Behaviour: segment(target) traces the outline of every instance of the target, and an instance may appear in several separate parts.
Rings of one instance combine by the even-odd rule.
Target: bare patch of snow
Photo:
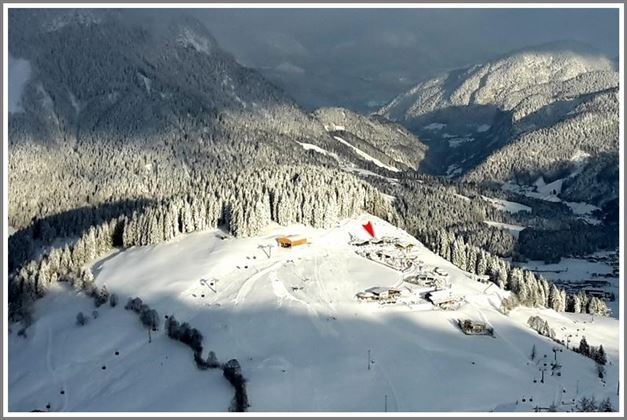
[[[476,140],[472,137],[468,136],[463,136],[465,137],[459,137],[453,138],[448,140],[449,146],[449,147],[453,148],[457,148],[463,144],[475,141]]]
[[[337,140],[343,144],[354,150],[357,154],[363,158],[372,162],[376,165],[383,168],[387,169],[393,172],[400,172],[400,170],[392,166],[384,164],[384,163],[377,159],[364,152],[346,141],[342,138],[338,136],[332,136]]]
[[[150,79],[146,76],[142,74],[139,75],[142,80],[144,84],[144,86],[148,94],[150,95],[151,91],[151,79]]]
[[[21,101],[23,90],[31,75],[31,66],[29,61],[24,59],[16,58],[9,54],[8,67],[8,82],[9,86],[8,93],[8,112],[11,113],[23,112],[22,103]]]
[[[447,126],[447,124],[434,122],[435,123],[431,123],[426,126],[423,127],[423,129],[433,131],[437,131],[442,129]]]
[[[500,222],[490,221],[485,221],[483,222],[487,224],[501,229],[506,229],[510,231],[514,237],[518,238],[520,231],[524,230],[526,228],[523,226],[517,225],[504,223]]]
[[[307,143],[302,143],[297,141],[295,142],[302,146],[305,150],[313,150],[324,155],[330,156],[337,160],[339,162],[340,160],[337,154],[332,152],[330,152],[316,145]]]
[[[491,204],[496,208],[502,211],[506,211],[513,214],[522,211],[531,212],[531,207],[515,202],[484,196],[482,194],[482,198],[487,201]]]
[[[76,115],[78,115],[79,114],[81,110],[81,106],[79,102],[76,98],[74,94],[71,92],[69,92],[69,95],[70,101],[75,111]]]
[[[305,73],[305,70],[301,67],[289,62],[283,62],[275,67],[275,71],[276,70],[283,73],[290,74],[294,74],[301,75]]]
[[[447,169],[447,175],[445,175],[449,178],[451,178],[462,173],[462,169],[456,164],[451,164]]]
[[[212,50],[213,46],[210,40],[204,37],[199,35],[187,28],[184,28],[177,38],[179,44],[185,47],[191,47],[200,52],[210,55]]]

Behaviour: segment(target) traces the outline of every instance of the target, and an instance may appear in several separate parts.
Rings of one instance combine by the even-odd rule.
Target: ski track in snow
[[[266,274],[270,272],[279,268],[283,263],[283,261],[279,261],[259,271],[247,279],[240,289],[233,301],[235,307],[245,300],[247,296],[251,291],[255,283],[262,277]]]

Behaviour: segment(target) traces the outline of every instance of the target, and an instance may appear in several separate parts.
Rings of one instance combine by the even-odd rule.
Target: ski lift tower
[[[262,251],[266,254],[269,260],[271,257],[272,245],[266,244],[268,245],[259,245],[258,248],[263,250]]]

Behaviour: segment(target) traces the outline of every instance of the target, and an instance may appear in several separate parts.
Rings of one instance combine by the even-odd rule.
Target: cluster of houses
[[[387,238],[383,238],[364,241],[357,240],[353,240],[349,243],[357,248],[355,251],[358,255],[396,270],[401,271],[406,271],[411,269],[416,262],[416,256],[410,253],[414,245],[408,242],[404,242],[396,238]]]
[[[358,240],[354,239],[349,243],[357,248],[355,252],[359,255],[403,273],[403,281],[415,287],[372,287],[356,294],[356,298],[363,301],[375,301],[383,304],[394,303],[403,298],[414,299],[428,302],[441,309],[456,309],[460,304],[462,299],[454,294],[451,287],[448,273],[439,267],[427,269],[413,252],[414,244],[410,242],[406,242],[396,238],[383,237],[369,240]]]
[[[593,255],[585,257],[586,260],[590,262],[603,263],[609,265],[612,269],[612,273],[602,274],[593,274],[593,277],[611,277],[615,278],[619,276],[619,254],[618,250],[613,252],[606,255]]]
[[[578,281],[556,280],[553,282],[570,293],[577,293],[581,291],[588,295],[607,300],[614,300],[615,296],[613,292],[603,289],[612,285],[609,281],[601,279],[586,279],[588,280]]]

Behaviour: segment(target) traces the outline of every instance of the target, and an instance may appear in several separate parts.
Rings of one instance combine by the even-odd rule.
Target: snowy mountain
[[[480,64],[448,73],[440,77],[422,82],[397,97],[377,112],[397,121],[408,121],[446,108],[472,106],[493,106],[500,110],[513,112],[515,121],[535,111],[534,105],[543,106],[569,96],[601,91],[617,85],[617,75],[610,60],[569,44],[557,43],[518,51],[484,64]]]
[[[31,70],[28,80],[20,80],[19,100],[9,119],[10,160],[12,192],[10,202],[12,225],[18,228],[26,226],[32,219],[56,212],[118,200],[153,198],[179,193],[182,185],[209,173],[216,174],[254,167],[274,167],[282,165],[314,165],[375,172],[382,170],[349,146],[336,140],[316,117],[306,112],[257,72],[239,65],[232,56],[220,48],[207,28],[189,15],[127,10],[14,10],[10,11],[10,50],[15,62]],[[387,162],[395,161],[410,141],[401,135],[389,139],[376,157]],[[370,126],[385,133],[384,124],[372,120]],[[40,190],[41,183],[49,183],[51,188]],[[329,153],[312,152],[311,146]],[[391,157],[384,154],[383,149],[395,154]]]
[[[17,411],[227,411],[233,391],[217,370],[198,370],[194,365],[190,348],[168,338],[164,326],[149,334],[133,312],[123,308],[127,298],[138,296],[159,314],[162,326],[166,315],[187,322],[202,333],[205,355],[212,350],[222,362],[234,357],[241,363],[251,411],[533,411],[537,407],[570,411],[582,396],[608,399],[617,407],[618,319],[561,313],[541,308],[518,308],[506,315],[498,309],[508,292],[481,282],[434,254],[405,232],[373,216],[363,214],[328,229],[316,229],[299,225],[269,226],[257,236],[239,240],[213,230],[182,236],[172,242],[115,252],[90,264],[99,286],[120,297],[116,308],[106,304],[95,309],[92,299],[57,284],[36,305],[37,319],[22,338],[13,331],[9,336],[9,409]],[[361,225],[372,221],[379,242],[365,246],[397,258],[410,258],[419,269],[446,276],[451,294],[461,299],[458,309],[444,311],[431,303],[418,285],[402,280],[410,275],[361,255],[367,236]],[[569,338],[571,346],[584,335],[591,346],[603,345],[609,359],[605,379],[599,380],[595,362],[533,331],[526,322],[534,315],[547,321],[559,340]],[[400,290],[396,303],[361,302],[355,295],[374,287]],[[493,329],[494,336],[464,334],[456,323],[459,318],[485,324]],[[279,248],[275,241],[279,235],[299,234],[307,238],[308,244],[290,249]],[[89,318],[83,327],[75,323],[79,310]],[[558,370],[544,369],[555,358],[560,363]]]
[[[479,411],[584,410],[590,396],[616,406],[619,324],[607,307],[617,308],[618,252],[617,200],[617,79],[601,59],[579,52],[524,51],[482,67],[466,69],[417,90],[438,97],[406,118],[391,114],[363,116],[342,108],[323,108],[309,114],[257,72],[240,65],[216,43],[209,30],[191,16],[128,10],[11,10],[9,142],[9,224],[14,230],[8,241],[9,384],[9,409],[20,411]],[[561,257],[603,259],[604,270],[573,273],[574,284],[514,265],[528,257],[558,263]],[[590,294],[582,289],[599,274],[605,287]],[[306,238],[306,244],[284,248],[292,242],[294,235]],[[463,177],[460,183],[429,174]],[[372,221],[374,240],[362,227]]]
[[[589,164],[570,179],[570,192],[564,196],[578,196],[602,205],[601,195],[606,195],[610,201],[617,194],[615,179],[608,188],[607,176],[592,182],[598,172],[612,172],[617,168],[618,138],[618,75],[612,61],[574,43],[558,43],[518,51],[489,62],[450,72],[440,77],[420,83],[379,110],[379,114],[403,124],[430,146],[423,167],[428,172],[451,177],[465,175],[467,180],[475,182],[514,182],[529,186],[540,176],[553,180],[566,177],[578,168],[575,157],[582,154],[589,156]],[[595,195],[595,188],[600,188],[603,192]]]

